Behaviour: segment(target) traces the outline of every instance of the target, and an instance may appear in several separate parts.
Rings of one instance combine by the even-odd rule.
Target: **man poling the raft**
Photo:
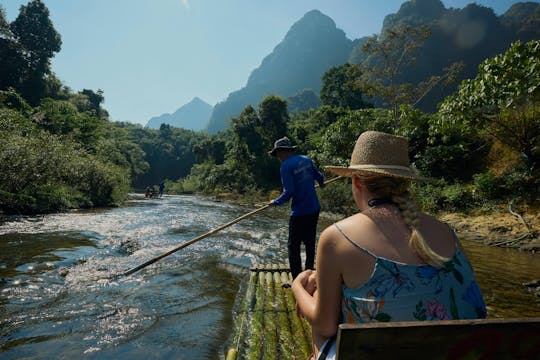
[[[270,205],[283,206],[291,200],[287,249],[290,269],[293,281],[302,270],[301,257],[301,243],[305,246],[305,269],[314,269],[316,230],[320,209],[320,205],[314,185],[316,181],[320,186],[324,188],[324,176],[315,166],[310,158],[304,155],[297,154],[297,147],[286,136],[275,141],[273,149],[267,153],[281,161],[280,173],[283,190],[280,196],[271,201]],[[282,286],[290,287],[291,282],[285,282]]]

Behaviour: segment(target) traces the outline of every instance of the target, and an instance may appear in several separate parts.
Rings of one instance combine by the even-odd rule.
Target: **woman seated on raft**
[[[409,197],[408,188],[410,181],[429,181],[414,172],[409,166],[407,140],[403,137],[372,131],[361,133],[355,145],[349,167],[327,167],[331,172],[352,178],[352,194],[360,212],[342,220],[324,230],[320,237],[317,252],[316,271],[305,270],[294,281],[291,287],[297,303],[297,313],[306,318],[313,328],[314,359],[328,351],[327,359],[333,359],[335,355],[335,337],[339,323],[361,323],[379,321],[416,321],[485,318],[486,310],[483,298],[472,269],[452,229],[447,225],[428,215],[421,212]]]

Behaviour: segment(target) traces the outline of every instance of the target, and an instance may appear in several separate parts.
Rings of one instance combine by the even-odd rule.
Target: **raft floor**
[[[311,329],[307,321],[296,316],[296,304],[291,289],[281,287],[284,282],[292,280],[288,265],[256,265],[250,269],[250,276],[244,297],[241,301],[239,309],[235,315],[233,340],[226,360],[241,359],[307,359],[312,352],[311,343]]]

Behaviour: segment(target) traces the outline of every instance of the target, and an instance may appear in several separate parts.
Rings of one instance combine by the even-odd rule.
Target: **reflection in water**
[[[488,308],[488,317],[540,317],[540,298],[529,293],[523,284],[540,278],[540,260],[538,254],[523,253],[510,249],[480,246],[474,243],[464,241],[463,244],[472,263],[481,288],[483,291]]]
[[[254,209],[212,202],[193,196],[169,196],[161,200],[133,200],[129,206],[117,209],[82,211],[9,221],[0,226],[0,358],[7,359],[40,357],[45,358],[104,358],[128,359],[137,358],[214,359],[221,358],[232,329],[232,309],[240,287],[244,287],[250,265],[257,263],[286,263],[287,216],[284,210],[269,209],[190,246],[128,277],[115,276],[202,234],[249,212]],[[520,284],[540,277],[538,257],[509,250],[479,247],[472,243],[465,243],[488,303],[490,316],[540,316],[540,300],[527,292]],[[322,220],[319,229],[327,225]]]

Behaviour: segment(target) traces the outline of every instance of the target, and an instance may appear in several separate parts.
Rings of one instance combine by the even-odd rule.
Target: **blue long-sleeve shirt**
[[[288,202],[292,198],[291,209],[290,216],[299,216],[311,214],[320,210],[320,204],[315,189],[315,180],[323,187],[324,179],[322,174],[314,165],[310,158],[303,155],[293,154],[284,160],[281,165],[280,169],[283,191],[281,195],[271,202],[276,205],[282,205]]]

